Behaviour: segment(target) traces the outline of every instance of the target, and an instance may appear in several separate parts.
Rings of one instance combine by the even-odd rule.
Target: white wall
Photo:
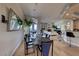
[[[18,32],[0,32],[0,56],[3,55],[7,56],[5,55],[9,56],[7,55],[12,55],[15,49],[16,49],[23,39],[23,33],[20,31],[16,31]]]
[[[2,55],[9,56],[7,55],[12,55],[15,51],[16,49],[20,44],[23,39],[23,31],[21,30],[19,31],[7,32],[7,25],[5,23],[1,23],[1,14],[5,15],[6,16],[7,16],[6,7],[6,5],[4,4],[0,4],[0,57]],[[16,13],[17,11],[17,15],[18,13],[20,17],[23,18],[22,13],[19,12],[22,11],[18,6],[19,5],[15,6],[17,5],[11,5],[13,6],[9,5],[10,6],[12,6],[10,7],[14,9],[15,8]],[[6,18],[7,20],[7,17]]]
[[[4,6],[10,9],[11,7],[17,15],[23,20],[24,17],[23,10],[22,10],[20,5],[16,3],[7,3],[3,4]]]

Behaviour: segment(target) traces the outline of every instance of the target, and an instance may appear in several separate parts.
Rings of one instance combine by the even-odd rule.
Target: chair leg
[[[37,57],[39,54],[38,53],[39,47],[40,46],[36,45],[36,53]]]
[[[24,44],[24,51],[25,55],[28,55],[28,46],[25,42]]]
[[[42,55],[42,51],[43,49],[41,44],[41,46],[41,57]]]
[[[25,52],[24,50],[25,55],[28,55],[28,50],[25,46]]]
[[[34,46],[33,49],[33,53],[35,53],[35,46],[33,45]]]
[[[53,44],[54,44],[52,40],[52,57],[53,55]]]
[[[39,55],[38,52],[39,45],[38,47],[37,45],[37,57]]]

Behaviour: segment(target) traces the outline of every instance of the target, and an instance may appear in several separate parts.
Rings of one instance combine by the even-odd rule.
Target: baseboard
[[[79,45],[71,42],[71,47],[72,46],[74,46],[79,47]],[[64,41],[69,44],[70,44],[68,41]]]
[[[10,55],[10,56],[14,56],[14,54],[19,47],[23,41],[22,39],[20,42],[19,41],[15,48]]]

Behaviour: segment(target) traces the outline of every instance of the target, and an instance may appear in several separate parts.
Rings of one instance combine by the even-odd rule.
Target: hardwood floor
[[[61,56],[78,56],[79,54],[79,48],[74,46],[70,47],[69,46],[69,45],[63,42],[55,41],[54,44],[54,55]]]
[[[69,45],[64,42],[56,40],[54,40],[54,53],[53,51],[55,57],[56,56],[79,56],[79,47],[74,47],[76,46],[69,47]],[[19,48],[17,50],[14,55],[15,56],[24,56],[24,41]],[[35,54],[33,53],[34,54],[29,54],[29,56],[35,56],[36,52]],[[30,49],[30,51],[31,51],[31,50]]]

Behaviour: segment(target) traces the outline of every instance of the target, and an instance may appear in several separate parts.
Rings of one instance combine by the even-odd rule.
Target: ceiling
[[[8,6],[13,7],[13,9],[16,9],[19,15],[22,16],[22,15],[19,14],[22,14],[21,12],[23,12],[23,15],[25,15],[27,17],[27,16],[31,16],[36,18],[40,18],[42,22],[49,22],[50,23],[50,22],[59,21],[63,19],[79,19],[79,4],[78,3],[71,3],[71,4],[70,3],[19,3],[20,4],[16,3],[16,4],[8,4]],[[15,7],[15,6],[17,6]],[[20,9],[22,9],[20,10]],[[11,6],[10,5],[11,5]],[[22,10],[22,11],[21,11]]]
[[[51,21],[56,19],[60,19],[60,16],[62,11],[66,4],[64,3],[22,3],[24,4],[21,3],[20,5],[23,10],[23,11],[25,15],[26,16],[39,17],[43,20],[45,21],[46,19],[47,23],[49,20],[51,23]],[[47,22],[47,20],[48,20],[48,21]]]
[[[76,20],[74,19],[79,19],[79,4],[72,4],[74,5],[69,8],[68,7],[68,11],[67,9],[66,12],[64,14],[63,18],[67,19],[71,19]]]

